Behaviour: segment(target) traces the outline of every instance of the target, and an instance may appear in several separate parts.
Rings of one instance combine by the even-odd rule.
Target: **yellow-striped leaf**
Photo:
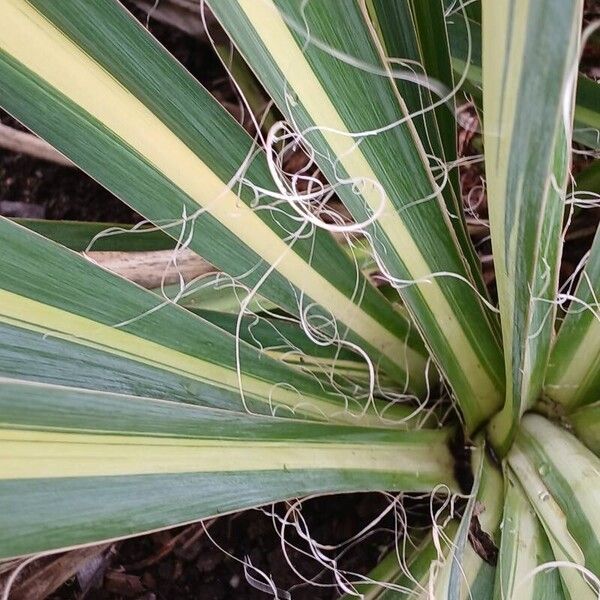
[[[583,446],[575,437],[540,416],[527,414],[523,419],[519,434],[508,455],[508,463],[518,479],[544,528],[556,560],[563,561],[560,570],[563,583],[571,598],[594,599],[598,594],[597,583],[600,576],[600,516],[598,512],[600,501],[600,459]],[[587,569],[596,579],[587,578],[583,569]],[[564,566],[565,561],[573,564]]]
[[[507,381],[505,402],[502,411],[492,422],[490,428],[493,443],[499,453],[504,454],[509,448],[521,415],[536,399],[542,387],[552,336],[561,248],[560,238],[565,190],[567,182],[578,37],[583,4],[581,0],[554,0],[542,3],[535,0],[483,0],[483,55],[484,131],[487,195],[495,271],[500,305]]]
[[[448,442],[451,431],[398,432],[285,420],[157,400],[18,381],[1,381],[0,392],[0,558],[60,548],[102,540],[118,538],[310,493],[365,491],[377,489],[427,491],[442,483],[456,491]]]
[[[256,152],[253,141],[226,112],[115,0],[65,0],[58,3],[41,0],[0,0],[0,104],[143,215],[224,272],[229,273],[250,289],[259,287],[262,294],[287,310],[320,324],[331,339],[358,344],[372,356],[374,362],[416,394],[426,390],[424,371],[426,356],[418,334],[354,268],[350,260],[327,232],[314,230],[285,203],[275,202],[268,196],[276,190],[263,152]],[[323,327],[334,319],[337,327]]]
[[[500,407],[504,383],[495,314],[484,305],[471,275],[469,265],[446,210],[442,190],[443,172],[436,181],[431,168],[439,163],[427,156],[381,55],[381,50],[362,1],[334,2],[322,0],[300,3],[289,0],[217,0],[208,3],[297,133],[343,202],[366,231],[381,267],[401,293],[404,302],[432,352],[435,361],[452,386],[470,431]]]
[[[81,256],[5,219],[0,218],[0,328],[0,372],[3,376],[174,400],[226,409],[279,414],[294,414],[345,421],[362,422],[360,402],[301,372],[263,354],[255,347],[188,311],[96,266]],[[365,419],[384,424],[373,413]],[[362,406],[366,409],[369,402],[365,399]]]
[[[518,481],[510,469],[505,469],[505,496],[503,516],[501,526],[502,533],[499,551],[493,600],[564,600],[563,590],[557,567],[542,568],[545,563],[552,563],[555,559],[550,544],[542,526],[533,508],[530,504]]]
[[[545,384],[545,393],[554,400],[564,405],[569,410],[586,403],[597,401],[600,396],[600,230],[598,229],[584,269],[582,273],[551,353]]]

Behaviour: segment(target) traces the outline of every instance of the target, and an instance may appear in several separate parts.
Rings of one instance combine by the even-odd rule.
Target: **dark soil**
[[[301,539],[292,526],[285,528],[287,559],[283,551],[279,532],[280,522],[273,520],[270,511],[254,510],[118,542],[100,552],[56,591],[47,597],[53,600],[117,600],[131,598],[139,600],[192,600],[262,599],[274,596],[264,591],[269,578],[279,591],[279,600],[326,600],[339,598],[341,591],[336,585],[331,569],[326,569],[309,556],[307,543]],[[347,543],[389,506],[390,500],[381,494],[348,494],[305,501],[302,507],[302,517],[314,543],[340,547],[321,549],[327,559],[334,559],[340,572],[366,574],[393,546],[397,533],[392,510],[356,544]],[[50,579],[54,574],[67,571],[70,560],[77,561],[76,550],[61,557],[43,557],[27,568],[12,590],[11,600],[42,600],[30,578]],[[414,533],[428,524],[422,516],[428,514],[429,502],[407,497],[403,501],[404,512]],[[274,507],[274,513],[282,517],[290,505],[282,502]],[[350,574],[349,581],[357,580]]]
[[[47,219],[134,223],[141,220],[140,216],[93,180],[77,169],[57,165],[21,154],[16,154],[0,149],[0,200],[11,203],[12,212],[3,211],[5,215],[19,217],[39,216]],[[5,113],[0,115],[0,122],[14,127],[17,123]],[[19,206],[22,202],[29,206]]]
[[[208,533],[221,548],[238,559],[231,558],[210,540],[201,525],[190,526],[187,531],[200,538],[190,543],[178,543],[169,555],[147,566],[138,566],[151,560],[168,541],[183,530],[178,529],[126,541],[120,544],[113,559],[111,570],[128,574],[139,591],[149,590],[159,599],[196,599],[210,600],[268,598],[268,594],[253,587],[244,573],[244,566],[238,561],[245,560],[273,578],[274,583],[280,590],[291,590],[294,600],[331,599],[340,597],[331,576],[327,572],[317,579],[320,584],[328,586],[320,589],[303,584],[287,563],[281,547],[280,537],[275,532],[272,519],[257,509],[217,520],[208,529]],[[308,522],[311,534],[319,542],[329,544],[341,543],[356,534],[386,506],[380,496],[363,494],[324,498],[307,503],[303,513]],[[365,574],[376,564],[382,553],[393,540],[392,529],[386,532],[382,531],[350,549],[339,561],[340,568]],[[322,573],[322,566],[298,552],[290,551],[291,562],[308,580]],[[92,600],[111,600],[122,597],[119,592],[124,586],[118,579],[112,593],[107,587],[105,575],[105,587],[86,596]],[[289,528],[286,539],[306,550],[307,546]],[[267,582],[251,569],[247,573],[264,584]],[[383,526],[391,528],[394,524],[390,518],[384,521]],[[277,511],[281,516],[285,511],[285,505],[279,505]],[[72,594],[56,598],[73,598]]]

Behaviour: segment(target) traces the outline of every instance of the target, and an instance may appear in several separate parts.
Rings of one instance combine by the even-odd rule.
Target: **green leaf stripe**
[[[523,420],[519,435],[508,456],[508,462],[520,481],[545,529],[557,560],[569,560],[587,567],[596,577],[600,577],[600,518],[598,512],[600,488],[600,459],[587,449],[575,437],[538,415],[526,415]],[[580,573],[571,569],[561,569],[561,574],[569,587],[582,579]],[[588,585],[584,583],[585,597],[594,597]]]
[[[541,565],[555,560],[550,544],[542,526],[533,508],[530,504],[517,479],[510,469],[505,469],[505,496],[503,516],[501,544],[499,551],[493,600],[510,600],[527,599],[544,600],[563,600],[563,590],[559,573],[557,567],[534,572]]]
[[[598,229],[587,260],[561,326],[550,357],[545,386],[545,393],[554,400],[566,406],[569,410],[587,403],[597,401],[600,397],[600,229]]]
[[[12,219],[17,223],[75,251],[138,251],[150,251],[169,250],[175,247],[177,241],[159,229],[151,227],[139,227],[129,224],[73,221],[61,221],[30,219]]]
[[[428,491],[441,482],[456,490],[451,474],[452,457],[447,446],[450,431],[398,432],[284,420],[161,401],[25,382],[3,381],[0,387],[0,487],[0,558],[120,537],[311,493],[357,491],[378,489]]]

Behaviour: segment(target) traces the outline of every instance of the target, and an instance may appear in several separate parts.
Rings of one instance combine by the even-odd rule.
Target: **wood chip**
[[[33,157],[56,163],[63,166],[74,167],[73,163],[45,141],[33,134],[20,131],[6,125],[0,123],[0,147],[19,153],[26,154]]]
[[[171,250],[139,252],[93,251],[83,254],[93,262],[106,269],[146,288],[151,289],[160,287],[162,281],[166,285],[178,283],[180,274],[186,283],[202,275],[215,271],[214,267],[190,250],[185,249],[175,253]],[[175,256],[177,262],[176,266],[172,263]]]
[[[104,583],[104,589],[108,592],[128,597],[135,598],[145,593],[146,591],[141,581],[140,577],[115,570],[110,570],[105,574]]]
[[[42,565],[37,562],[32,564],[33,568],[26,571],[28,575],[23,579],[18,579],[10,593],[10,600],[42,600],[46,598],[72,577],[88,562],[109,549],[110,543],[76,549],[56,557],[51,557],[49,561]]]

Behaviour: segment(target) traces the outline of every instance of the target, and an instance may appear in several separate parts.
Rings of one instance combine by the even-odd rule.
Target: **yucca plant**
[[[580,141],[593,146],[600,110],[597,85],[577,76],[583,0],[483,0],[482,4],[436,0],[207,0],[208,5],[285,118],[253,138],[114,0],[0,0],[0,105],[164,232],[127,234],[127,249],[172,248],[174,265],[182,247],[202,257],[221,273],[210,304],[196,304],[183,286],[150,292],[101,268],[77,252],[99,227],[0,221],[0,417],[0,558],[34,554],[119,538],[308,494],[384,490],[467,497],[467,503],[453,505],[400,563],[393,552],[365,581],[347,583],[349,598],[595,598],[600,574],[600,233],[596,237],[576,288],[557,289],[567,201],[572,195],[569,161],[575,114]],[[484,286],[480,265],[466,228],[458,176],[456,101],[459,87],[470,92],[481,109],[489,217],[499,308]],[[303,149],[310,167],[287,174],[284,158],[291,149]],[[360,269],[366,248],[383,287],[379,290]],[[329,206],[335,195],[353,218],[351,225]],[[235,284],[238,314],[221,310],[231,299]]]

